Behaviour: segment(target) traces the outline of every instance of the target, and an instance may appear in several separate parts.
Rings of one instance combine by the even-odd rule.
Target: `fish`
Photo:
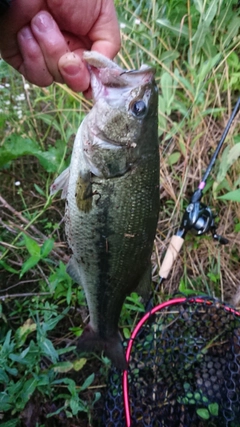
[[[151,259],[159,212],[159,156],[157,111],[158,105],[158,89],[154,78],[155,70],[151,67],[143,65],[137,70],[125,70],[109,59],[94,51],[85,52],[83,57],[89,67],[92,94],[94,105],[82,122],[77,132],[73,147],[70,165],[55,181],[51,187],[51,195],[62,189],[62,198],[66,199],[65,218],[65,227],[68,244],[73,252],[67,267],[67,272],[77,284],[83,287],[90,315],[90,319],[78,341],[77,350],[82,353],[97,351],[102,351],[118,369],[126,369],[126,360],[118,325],[122,307],[126,296],[134,291],[150,289],[151,283]]]

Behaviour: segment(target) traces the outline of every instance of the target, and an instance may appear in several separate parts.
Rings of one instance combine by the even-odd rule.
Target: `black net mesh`
[[[240,427],[240,318],[237,313],[216,301],[190,299],[180,304],[176,303],[157,312],[144,323],[139,333],[133,342],[129,364],[128,375],[128,398],[131,416],[131,426],[188,427]],[[124,413],[122,381],[120,372],[113,369],[110,374],[103,425],[110,427],[122,427],[126,425]]]

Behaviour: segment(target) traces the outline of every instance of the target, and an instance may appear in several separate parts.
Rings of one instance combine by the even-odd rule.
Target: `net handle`
[[[130,356],[134,340],[142,326],[148,320],[150,316],[154,314],[158,311],[160,311],[165,308],[174,305],[178,305],[187,302],[194,304],[194,303],[201,304],[203,303],[208,305],[212,305],[217,302],[214,300],[208,299],[201,297],[182,297],[178,298],[175,298],[167,301],[156,306],[150,311],[145,314],[140,320],[134,329],[129,340],[126,351],[126,360],[129,364]],[[131,427],[131,414],[128,393],[129,393],[128,382],[128,370],[124,370],[123,375],[122,381],[123,395],[124,404],[125,416],[126,427]],[[218,302],[222,307],[228,311],[240,317],[240,313],[232,307],[226,306],[225,307],[224,303]]]

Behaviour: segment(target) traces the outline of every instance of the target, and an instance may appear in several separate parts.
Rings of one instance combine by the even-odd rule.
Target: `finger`
[[[95,24],[92,28],[88,35],[93,43],[91,49],[97,51],[102,54],[110,58],[110,59],[114,58],[120,49],[121,45],[121,40],[119,26],[115,9],[113,1],[109,0],[103,0],[101,12],[98,19]]]
[[[59,82],[63,82],[63,79],[59,71],[58,66],[58,62],[61,56],[69,51],[67,44],[63,35],[60,31],[56,23],[52,17],[49,13],[45,11],[41,11],[32,19],[31,24],[31,28],[34,35],[40,47],[47,66],[49,72],[53,77],[55,81]]]
[[[26,26],[20,30],[17,36],[18,43],[22,58],[17,68],[19,72],[23,74],[26,79],[30,82],[39,86],[47,86],[51,84],[53,80],[53,78],[49,72],[40,48],[29,26]]]
[[[60,58],[58,64],[59,70],[63,78],[65,83],[72,89],[77,92],[82,92],[87,90],[89,86],[90,82],[90,76],[85,62],[81,60],[83,49],[79,49],[75,52],[71,52],[67,53]]]

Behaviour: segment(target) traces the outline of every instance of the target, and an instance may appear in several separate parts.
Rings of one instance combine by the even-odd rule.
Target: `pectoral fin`
[[[61,198],[64,199],[66,198],[67,194],[68,187],[69,183],[69,179],[70,171],[69,167],[63,171],[55,180],[51,186],[50,189],[50,195],[53,195],[60,190],[62,190]]]
[[[76,201],[78,207],[80,211],[88,212],[91,210],[92,206],[92,198],[93,194],[92,192],[91,173],[89,172],[83,175],[79,175],[76,185],[76,189],[75,193]]]

